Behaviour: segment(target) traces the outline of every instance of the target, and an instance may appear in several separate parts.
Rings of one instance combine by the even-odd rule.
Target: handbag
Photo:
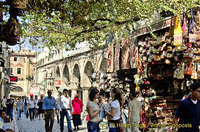
[[[198,9],[196,19],[197,19],[196,22],[196,29],[199,30],[195,32],[196,36],[196,41],[200,41],[200,11]]]
[[[193,70],[192,73],[191,78],[194,79],[198,79],[197,73],[196,68],[197,70],[197,65],[195,65]]]
[[[189,24],[189,27],[190,27],[189,29],[189,41],[190,43],[195,43],[196,42],[196,35],[194,31],[194,16],[193,16],[193,10],[191,9],[191,16],[193,17],[190,19],[190,24]],[[192,25],[192,27],[190,27]],[[191,29],[192,28],[192,30]],[[192,31],[193,30],[193,31]]]
[[[184,71],[185,63],[182,63],[182,64],[178,66],[177,79],[184,79]]]
[[[183,41],[182,30],[181,25],[180,14],[178,14],[176,18],[176,21],[174,29],[174,40],[173,45],[177,47],[180,46],[182,46],[182,39]]]
[[[192,63],[190,62],[186,68],[184,72],[184,74],[188,75],[192,75],[193,67],[192,68]]]
[[[183,36],[187,37],[188,33],[188,26],[186,16],[187,15],[183,14],[183,24],[182,28],[183,32]]]

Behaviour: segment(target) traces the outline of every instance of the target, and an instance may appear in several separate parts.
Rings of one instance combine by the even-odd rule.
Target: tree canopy
[[[78,43],[85,41],[89,42],[93,48],[99,46],[105,42],[110,42],[117,39],[127,36],[133,33],[139,23],[144,20],[148,23],[156,20],[155,16],[168,12],[172,13],[176,15],[178,11],[187,13],[189,14],[190,9],[194,8],[196,9],[200,7],[200,0],[29,0],[28,7],[23,16],[21,16],[22,22],[22,37],[26,38],[29,37],[32,44],[36,45],[40,42],[43,46],[54,47],[61,47],[67,45],[72,48]]]

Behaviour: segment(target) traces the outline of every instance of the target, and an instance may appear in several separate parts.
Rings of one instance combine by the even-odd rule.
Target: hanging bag
[[[185,64],[183,62],[180,66],[179,64],[177,75],[177,79],[184,79],[184,70]]]
[[[192,75],[193,68],[192,67],[192,63],[190,62],[188,66],[186,68],[184,72],[184,74],[188,75]]]
[[[183,38],[182,33],[183,32],[181,26],[180,14],[178,14],[176,18],[176,21],[174,29],[174,40],[173,45],[177,47],[180,46],[182,46],[182,42]]]
[[[187,37],[188,33],[188,28],[187,19],[185,14],[183,14],[183,24],[182,28],[183,32],[183,36]]]
[[[200,41],[200,11],[198,9],[196,19],[197,19],[196,22],[196,27],[197,31],[195,32],[196,36],[196,41]]]
[[[196,41],[196,35],[194,31],[194,20],[193,11],[191,8],[191,16],[192,18],[190,20],[189,28],[190,26],[189,31],[189,42],[191,43],[195,43]]]

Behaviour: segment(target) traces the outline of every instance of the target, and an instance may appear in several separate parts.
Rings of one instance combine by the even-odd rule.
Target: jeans
[[[30,120],[34,120],[34,108],[29,108],[29,110]]]
[[[87,124],[88,132],[99,132],[100,131],[99,127],[99,123],[87,121],[89,122]]]
[[[21,118],[21,115],[22,109],[19,109],[18,107],[17,112],[17,119]]]
[[[49,110],[46,111],[45,120],[45,126],[46,132],[51,132],[53,128],[54,118],[54,111],[52,110],[47,111]],[[49,122],[50,120],[50,124],[49,126]]]
[[[11,109],[7,109],[7,114],[10,115],[12,121],[13,119],[13,108],[9,108]]]
[[[57,123],[59,123],[60,119],[59,118],[59,110],[56,110],[57,119]]]
[[[35,118],[38,118],[38,108],[34,108],[34,114]]]
[[[70,117],[68,111],[70,110],[63,109],[61,112],[61,113],[60,117],[61,115],[60,120],[60,128],[61,132],[63,132],[64,128],[64,116],[66,116],[67,120],[68,128],[68,132],[72,132],[71,121],[70,122]]]

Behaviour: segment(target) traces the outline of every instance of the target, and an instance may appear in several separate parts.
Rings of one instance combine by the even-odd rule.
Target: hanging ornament
[[[6,36],[6,40],[7,44],[11,45],[15,45],[19,42],[20,38],[20,28],[19,23],[16,16],[10,16],[10,17],[4,28],[4,32]]]

